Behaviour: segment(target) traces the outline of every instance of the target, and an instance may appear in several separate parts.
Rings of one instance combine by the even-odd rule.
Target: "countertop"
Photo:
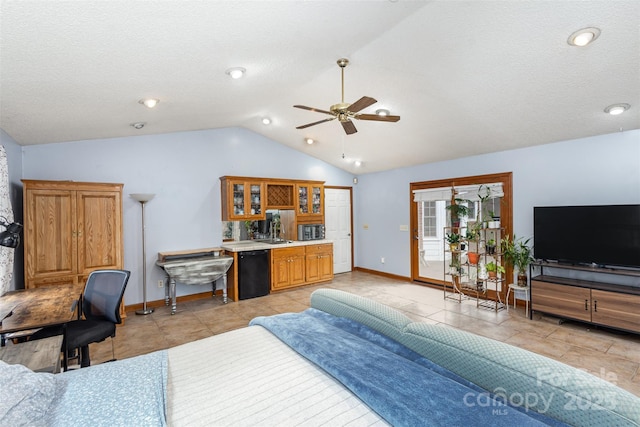
[[[221,248],[229,252],[237,252],[259,250],[268,249],[266,250],[274,249],[323,244],[329,244],[333,243],[332,240],[322,239],[324,240],[298,241],[287,241],[287,243],[282,243],[274,244],[250,240],[246,241],[232,242],[223,242]]]

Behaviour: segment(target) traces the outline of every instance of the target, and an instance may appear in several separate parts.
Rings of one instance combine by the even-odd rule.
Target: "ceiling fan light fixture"
[[[386,109],[377,109],[375,112],[376,115],[385,117],[390,115],[390,111]]]
[[[246,69],[241,67],[233,67],[226,70],[225,73],[231,77],[233,79],[239,79],[243,77],[246,72]]]
[[[629,109],[630,105],[626,103],[617,103],[619,104],[614,104],[610,105],[604,109],[604,112],[611,115],[619,115],[623,113]]]
[[[593,27],[587,27],[579,30],[571,34],[568,39],[568,44],[573,46],[582,47],[586,46],[594,41],[599,37],[600,33],[600,29]]]
[[[145,98],[139,100],[139,103],[147,107],[148,108],[153,108],[160,102],[158,99],[152,98]]]

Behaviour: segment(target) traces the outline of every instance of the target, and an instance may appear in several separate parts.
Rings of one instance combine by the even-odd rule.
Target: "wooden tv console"
[[[530,319],[534,311],[553,315],[562,318],[571,319],[589,323],[636,333],[640,333],[640,271],[636,270],[615,269],[569,265],[557,263],[537,262],[530,265],[531,289],[531,304]],[[606,275],[634,277],[636,286],[632,285],[608,283]],[[568,275],[552,275],[555,269],[564,270]],[[588,276],[594,280],[568,277],[568,276]],[[553,270],[551,274],[545,274],[545,271]]]

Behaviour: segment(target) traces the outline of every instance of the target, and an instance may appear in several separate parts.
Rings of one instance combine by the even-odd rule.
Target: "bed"
[[[368,299],[337,290],[321,289],[311,294],[311,308],[303,312],[255,318],[247,327],[165,350],[56,375],[31,372],[22,366],[0,363],[0,425],[185,426],[236,426],[339,425],[362,426],[485,425],[526,426],[547,425],[640,426],[640,399],[614,385],[582,371],[525,350],[445,326],[413,322],[398,311]]]

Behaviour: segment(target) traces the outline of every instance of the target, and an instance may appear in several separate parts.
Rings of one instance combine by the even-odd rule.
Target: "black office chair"
[[[116,331],[116,324],[121,324],[120,307],[125,289],[130,275],[130,271],[122,270],[97,270],[89,274],[83,294],[80,299],[79,316],[81,312],[84,317],[70,322],[63,326],[44,328],[33,335],[31,339],[39,339],[61,334],[65,334],[63,345],[65,371],[67,367],[68,351],[80,349],[80,367],[90,367],[89,344],[103,341],[107,338],[111,337],[113,360],[115,360],[114,338]]]

